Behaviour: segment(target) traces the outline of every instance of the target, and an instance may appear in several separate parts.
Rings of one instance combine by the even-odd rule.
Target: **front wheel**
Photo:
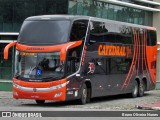
[[[83,84],[81,90],[81,99],[80,97],[79,102],[82,106],[83,105],[87,103],[87,95],[88,97],[87,92],[88,94],[86,84]]]
[[[44,104],[45,102],[45,100],[35,100],[37,104]]]
[[[131,97],[136,98],[138,94],[138,84],[136,80],[134,83],[134,84],[131,95]]]

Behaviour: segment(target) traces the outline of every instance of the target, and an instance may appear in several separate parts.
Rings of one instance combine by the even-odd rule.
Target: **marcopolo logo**
[[[132,54],[132,50],[131,46],[122,46],[108,45],[102,45],[102,44],[98,46],[98,55],[103,56],[115,56],[130,57]]]

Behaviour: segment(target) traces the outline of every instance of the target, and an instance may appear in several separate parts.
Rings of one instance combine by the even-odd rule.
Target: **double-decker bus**
[[[45,100],[60,101],[77,100],[81,104],[85,104],[90,101],[90,98],[97,97],[120,94],[125,94],[129,93],[132,97],[143,96],[145,91],[154,89],[156,84],[156,71],[157,49],[156,29],[152,27],[143,26],[109,20],[86,16],[56,15],[46,15],[42,16],[36,16],[27,18],[23,23],[17,42],[13,42],[7,45],[4,50],[4,59],[8,59],[8,51],[10,47],[15,46],[16,51],[15,54],[15,67],[13,81],[13,97],[17,99],[33,99],[39,104],[43,104]]]

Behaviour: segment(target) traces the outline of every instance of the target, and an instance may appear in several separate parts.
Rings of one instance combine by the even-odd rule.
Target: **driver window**
[[[80,51],[78,51],[78,48],[80,47],[77,47],[73,49],[68,51],[67,60],[67,75],[70,75],[74,73],[79,69],[80,61],[81,57],[80,56]]]

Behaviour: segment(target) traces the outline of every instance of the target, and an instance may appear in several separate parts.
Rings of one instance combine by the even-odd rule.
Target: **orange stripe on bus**
[[[131,80],[132,77],[135,69],[136,69],[137,62],[138,52],[138,34],[136,30],[135,35],[135,39],[136,37],[135,42],[135,53],[137,53],[134,58],[133,60],[135,64],[132,66],[136,68],[134,69],[132,69],[129,80],[128,81],[126,88],[127,89]]]

